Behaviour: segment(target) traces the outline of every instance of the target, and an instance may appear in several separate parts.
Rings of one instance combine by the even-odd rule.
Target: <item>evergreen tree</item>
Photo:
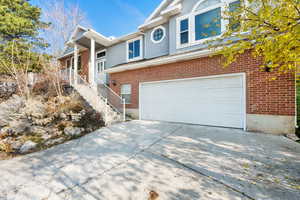
[[[41,9],[37,7],[30,4],[29,0],[0,0],[0,72],[7,72],[7,67],[12,63],[21,67],[24,62],[30,62],[29,67],[29,71],[38,71],[42,68],[39,62],[39,57],[42,55],[41,52],[42,49],[47,47],[48,45],[43,39],[39,37],[39,32],[49,25],[41,20]]]

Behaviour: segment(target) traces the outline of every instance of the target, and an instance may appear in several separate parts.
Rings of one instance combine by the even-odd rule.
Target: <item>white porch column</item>
[[[78,79],[77,81],[78,73],[78,46],[75,42],[74,49],[74,81],[75,83],[73,84],[78,84]]]
[[[92,37],[91,42],[90,55],[90,59],[89,74],[89,82],[92,86],[96,86],[95,81],[95,41]]]
[[[73,84],[72,80],[73,76],[72,78],[72,70],[73,72],[72,67],[73,66],[69,66],[69,82],[71,86]]]

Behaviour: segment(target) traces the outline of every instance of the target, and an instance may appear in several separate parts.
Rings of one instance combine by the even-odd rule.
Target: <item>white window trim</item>
[[[156,44],[157,44],[163,41],[166,35],[166,31],[165,27],[161,26],[157,26],[159,27],[154,28],[151,33],[151,41]],[[159,30],[157,29],[162,29],[163,33],[163,35],[161,39],[157,41],[154,40],[154,34],[156,30]]]
[[[143,48],[144,50],[143,37],[141,36],[136,38],[135,38],[127,41],[126,44],[126,56],[127,62],[131,62],[135,61],[140,60],[143,58]],[[140,56],[138,57],[134,57],[136,58],[129,59],[129,43],[136,41],[139,40],[140,40]]]
[[[122,95],[130,95],[130,103],[126,102],[124,103],[128,105],[131,104],[132,104],[132,84],[125,83],[127,84],[122,84],[120,90],[120,95],[122,98]],[[122,86],[126,86],[124,85],[129,85],[130,87],[130,93],[122,93]]]
[[[95,54],[96,61],[97,60],[104,59],[107,55],[107,50],[105,49],[103,50],[97,51]],[[98,58],[97,57],[98,52],[99,53],[103,53],[101,52],[106,52],[105,56]]]
[[[222,15],[221,21],[221,34],[219,35],[206,38],[199,40],[195,40],[195,16],[209,11],[220,7],[221,9],[221,15],[226,11],[230,3],[234,2],[239,0],[221,0],[221,3],[196,11],[197,7],[206,0],[200,0],[193,8],[191,13],[190,14],[179,17],[176,20],[176,48],[179,49],[188,47],[203,43],[206,41],[216,39],[222,37],[223,34],[226,29],[227,24],[228,25],[229,21],[224,19],[223,16]],[[186,44],[181,44],[180,31],[180,22],[185,19],[189,19],[189,42]]]
[[[105,67],[106,63],[106,59],[103,57],[96,60],[96,69],[98,73],[104,73],[106,66]],[[99,62],[104,62],[104,65],[102,66],[100,72],[98,69],[98,63],[101,63]]]
[[[190,16],[188,15],[183,15],[185,16],[178,17],[176,20],[176,41],[177,41],[176,43],[177,49],[180,48],[184,48],[190,46],[191,38],[191,25]],[[188,19],[188,33],[189,39],[188,43],[184,44],[181,44],[181,37],[180,39],[181,33],[181,21],[187,19]]]

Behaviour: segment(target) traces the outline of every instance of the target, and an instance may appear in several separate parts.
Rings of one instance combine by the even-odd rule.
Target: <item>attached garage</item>
[[[245,74],[229,74],[231,75],[212,76],[195,78],[164,81],[140,83],[140,94],[139,98],[140,106],[140,118],[143,120],[152,120],[187,123],[205,125],[238,128],[245,128],[246,107],[245,86]]]

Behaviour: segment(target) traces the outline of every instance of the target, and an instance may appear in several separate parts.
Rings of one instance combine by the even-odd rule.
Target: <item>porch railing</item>
[[[126,121],[126,108],[125,99],[123,99],[116,93],[110,88],[104,84],[98,84],[96,85],[98,86],[94,87],[90,84],[83,78],[79,75],[77,73],[77,75],[73,72],[72,75],[74,76],[70,76],[70,85],[75,84],[76,80],[77,80],[77,84],[87,86],[92,92],[96,92],[97,96],[99,96],[106,104],[106,106],[110,106],[113,110],[121,115],[123,119],[123,121]],[[105,114],[107,114],[107,109],[105,109]],[[72,72],[74,70],[70,71]]]
[[[123,99],[109,87],[105,84],[99,84],[101,83],[97,84],[97,91],[99,95],[103,97],[103,98],[107,100],[107,101],[113,108],[115,110],[121,114],[123,115],[123,118],[125,122],[126,116],[126,110],[125,105],[126,107],[125,100],[126,99]]]

